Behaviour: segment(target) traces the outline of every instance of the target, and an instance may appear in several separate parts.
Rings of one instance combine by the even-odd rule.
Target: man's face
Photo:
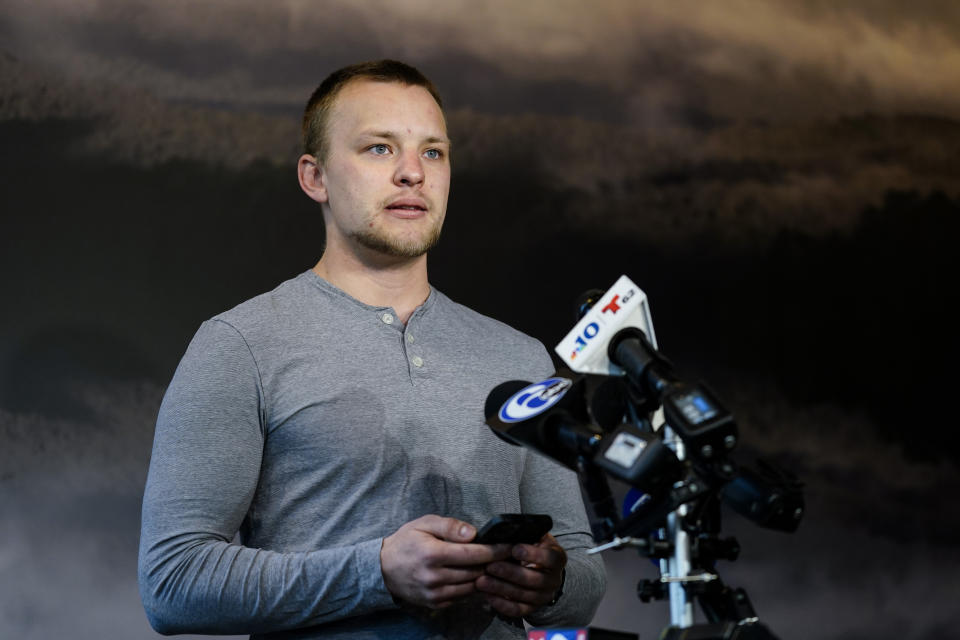
[[[348,83],[336,97],[328,122],[326,158],[322,161],[322,180],[326,192],[327,244],[332,247],[337,240],[390,256],[413,257],[422,255],[437,242],[445,213],[450,180],[449,142],[442,110],[427,90],[418,86],[360,80]]]

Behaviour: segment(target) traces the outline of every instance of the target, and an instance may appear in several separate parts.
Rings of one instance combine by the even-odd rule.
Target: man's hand
[[[476,579],[477,590],[483,592],[491,606],[498,612],[506,616],[522,618],[552,601],[561,584],[562,572],[567,560],[565,551],[550,534],[546,534],[542,540],[535,545],[517,544],[512,547],[512,556],[521,562],[499,561],[487,565],[484,575]]]
[[[485,565],[509,558],[511,550],[510,545],[488,545],[466,544],[476,536],[476,529],[472,525],[456,519],[434,515],[426,515],[405,524],[390,536],[384,538],[380,553],[381,569],[386,587],[394,597],[410,603],[435,609],[446,607],[454,602],[475,592],[477,579],[483,575]]]

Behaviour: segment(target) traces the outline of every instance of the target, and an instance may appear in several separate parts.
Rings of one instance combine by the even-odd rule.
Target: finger
[[[458,584],[471,583],[484,574],[484,568],[481,566],[473,567],[457,568],[445,567],[433,570],[430,575],[425,581],[428,587],[437,587],[448,584]]]
[[[553,598],[553,591],[532,589],[487,575],[477,578],[476,589],[484,594],[496,596],[515,602],[538,606],[545,604]]]
[[[476,592],[476,586],[474,582],[470,582],[462,584],[448,584],[431,589],[426,590],[424,597],[425,604],[430,608],[443,608],[452,604],[456,601],[466,597]]]
[[[460,545],[466,547],[478,547],[485,548],[489,553],[489,557],[492,558],[484,563],[502,560],[507,560],[513,557],[513,545],[506,543],[487,545],[469,543],[466,545]]]
[[[431,567],[460,567],[481,568],[489,563],[506,560],[510,558],[511,549],[509,545],[479,545],[467,543],[453,543],[432,539],[423,556],[424,564]]]
[[[535,569],[526,568],[511,562],[498,562],[487,565],[485,571],[486,575],[517,586],[522,589],[543,591],[552,589],[554,581],[551,574]]]
[[[453,518],[434,515],[427,515],[419,518],[413,522],[416,528],[426,532],[442,540],[453,542],[470,542],[476,535],[476,528],[469,523]]]
[[[539,607],[510,600],[494,595],[487,594],[486,600],[494,610],[503,615],[508,617],[519,618],[525,617],[537,609]]]
[[[511,546],[506,544],[500,545],[484,545],[468,543],[464,544],[441,543],[442,547],[438,548],[437,564],[448,566],[468,566],[485,565],[490,563],[507,559],[511,557]]]
[[[512,550],[512,557],[525,563],[537,565],[540,568],[547,570],[558,569],[564,567],[566,563],[566,554],[562,547],[558,546],[542,546],[538,545],[516,544]]]

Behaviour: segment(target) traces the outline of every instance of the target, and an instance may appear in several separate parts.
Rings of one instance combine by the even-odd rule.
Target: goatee
[[[438,243],[441,231],[441,225],[436,225],[423,237],[406,240],[364,229],[353,231],[350,235],[358,244],[366,248],[388,256],[404,258],[416,258],[426,253]]]

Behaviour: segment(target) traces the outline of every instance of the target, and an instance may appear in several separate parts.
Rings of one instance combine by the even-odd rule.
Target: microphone
[[[485,405],[486,424],[502,439],[512,444],[532,448],[571,469],[576,470],[578,456],[592,457],[594,448],[602,436],[586,426],[590,421],[582,395],[583,379],[560,375],[567,372],[559,372],[553,376],[537,383],[514,380],[499,384],[489,393]],[[569,392],[576,387],[576,392]]]
[[[655,348],[656,344],[652,320],[646,294],[625,275],[620,277],[606,293],[598,295],[597,290],[586,291],[577,302],[577,312],[583,315],[575,326],[556,347],[555,351],[571,370],[576,372],[604,375],[624,375],[623,368],[611,359],[608,353],[608,344],[620,330],[629,327],[641,330]]]
[[[577,298],[574,309],[578,322],[556,347],[555,351],[570,369],[579,373],[611,376],[622,379],[626,375],[631,382],[635,382],[629,372],[615,357],[611,347],[621,332],[628,330],[634,334],[644,336],[656,351],[656,340],[648,301],[645,293],[624,274],[605,292],[596,288],[586,291]],[[649,422],[649,415],[654,413],[659,405],[659,398],[642,387],[634,384],[633,405],[641,417]],[[662,417],[657,417],[656,422],[662,421]],[[664,363],[669,364],[660,356]]]
[[[484,412],[485,420],[489,423],[491,417],[495,415],[506,402],[513,396],[523,389],[529,386],[531,383],[527,381],[517,380],[510,380],[497,385],[488,395],[485,402]],[[511,444],[516,445],[520,444],[507,437],[501,430],[491,427],[494,433],[503,440]]]
[[[589,461],[593,456],[593,449],[600,436],[580,423],[586,408],[577,402],[579,394],[567,394],[576,383],[572,379],[558,375],[535,384],[514,380],[500,384],[489,393],[485,403],[486,422],[498,437],[511,444],[530,447],[577,472],[589,505],[587,514],[595,540],[604,540],[610,535],[617,521],[615,503],[606,478],[595,471]]]
[[[578,312],[586,311],[577,324],[557,346],[555,351],[573,371],[624,377],[630,382],[640,411],[649,412],[662,405],[667,423],[681,438],[694,456],[705,462],[712,462],[735,446],[739,436],[732,416],[723,406],[712,391],[703,384],[686,385],[675,375],[673,365],[657,350],[648,301],[643,291],[625,275],[620,277],[606,293],[599,295],[595,289],[584,293],[576,303]]]
[[[788,532],[792,532],[797,529],[804,513],[805,505],[802,490],[803,484],[791,473],[771,462],[757,459],[757,469],[741,468],[739,474],[724,487],[722,493],[723,502],[735,511],[761,527]]]
[[[610,475],[633,486],[653,492],[660,492],[680,475],[680,463],[673,451],[655,434],[642,431],[630,423],[621,423],[607,435],[593,427],[585,392],[589,387],[590,377],[578,376],[562,369],[554,376],[538,383],[511,381],[499,385],[489,393],[485,406],[486,422],[497,435],[511,444],[529,447],[573,470],[580,470],[585,462],[598,467]]]

